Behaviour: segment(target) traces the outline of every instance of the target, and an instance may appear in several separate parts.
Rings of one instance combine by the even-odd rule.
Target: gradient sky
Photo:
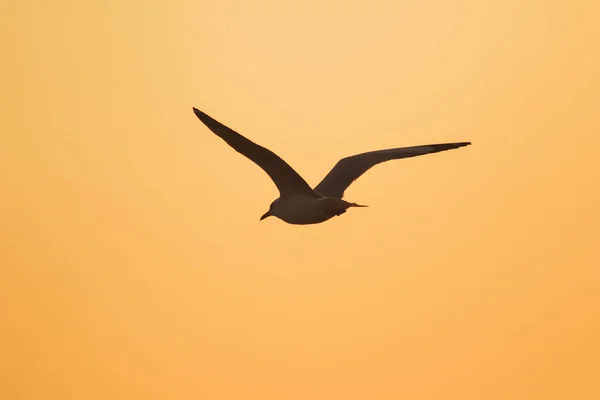
[[[0,398],[6,399],[525,399],[600,399],[600,211],[600,112],[600,6],[595,1],[383,1],[177,0],[149,3],[116,0],[79,2],[8,1],[0,16],[2,51],[0,142],[1,213],[0,236]],[[473,141],[468,148],[379,165],[347,190],[347,200],[370,205],[316,226],[292,226],[275,219],[258,220],[278,193],[267,175],[207,130],[192,113],[193,105],[281,155],[314,185],[339,158],[368,150],[447,141]]]

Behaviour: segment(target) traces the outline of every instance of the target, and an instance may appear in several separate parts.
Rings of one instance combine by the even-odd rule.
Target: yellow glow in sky
[[[122,1],[57,2],[13,2],[4,7],[0,21],[2,56],[0,191],[0,399],[487,399],[600,399],[600,252],[598,248],[600,189],[600,95],[600,7],[593,1],[327,1],[173,1],[158,3]],[[378,165],[346,191],[347,200],[369,205],[315,226],[292,226],[273,218],[258,222],[278,192],[266,174],[215,136],[193,115],[193,105],[278,154],[314,185],[342,157],[369,150],[448,141],[472,141],[468,148]]]

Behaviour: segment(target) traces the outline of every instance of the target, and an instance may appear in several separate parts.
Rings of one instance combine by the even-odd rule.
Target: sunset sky
[[[8,400],[181,399],[337,400],[446,399],[467,400],[600,399],[600,4],[595,1],[292,0],[46,1],[9,1],[0,12],[1,65],[0,180],[0,398]],[[369,205],[319,225],[293,226],[274,218],[258,221],[279,192],[265,173],[214,135],[193,115],[194,106],[280,155],[312,184],[316,184],[340,158],[364,151],[439,142],[472,141],[467,148],[382,164],[367,172],[346,191],[346,200]]]

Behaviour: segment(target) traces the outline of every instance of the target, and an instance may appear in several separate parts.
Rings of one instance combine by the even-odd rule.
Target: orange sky
[[[57,2],[8,2],[0,17],[2,49],[0,151],[2,222],[0,226],[0,398],[9,399],[600,399],[600,251],[598,247],[600,188],[600,96],[600,7],[594,1],[328,1],[172,1],[153,4],[127,1]],[[278,193],[266,174],[209,132],[192,113],[193,105],[281,155],[311,183],[316,184],[339,158],[368,150],[447,141],[473,141],[469,148],[379,165],[349,188],[346,199],[371,206],[315,226],[293,226],[276,219],[258,220]]]

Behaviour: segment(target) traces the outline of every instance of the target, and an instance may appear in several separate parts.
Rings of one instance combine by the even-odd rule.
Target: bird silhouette
[[[386,161],[412,157],[460,148],[471,144],[471,142],[461,142],[423,145],[380,150],[367,152],[340,159],[333,168],[314,189],[286,162],[270,150],[255,143],[201,111],[193,107],[194,114],[214,133],[222,139],[235,150],[252,161],[266,172],[275,184],[279,191],[279,197],[271,203],[269,210],[259,219],[262,220],[270,216],[274,216],[290,224],[303,225],[320,223],[345,213],[350,207],[367,207],[362,205],[343,200],[345,190],[358,178],[373,166]]]

